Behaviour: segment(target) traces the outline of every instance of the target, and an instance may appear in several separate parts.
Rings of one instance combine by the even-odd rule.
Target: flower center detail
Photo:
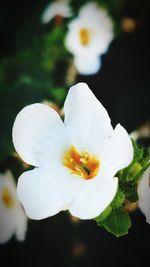
[[[56,15],[55,18],[55,23],[58,25],[62,24],[63,19],[62,16],[58,15]]]
[[[2,194],[2,198],[3,202],[7,209],[8,208],[13,208],[15,204],[15,202],[8,188],[4,188]]]
[[[95,158],[96,157],[92,155],[87,152],[81,152],[80,154],[74,146],[71,146],[64,156],[64,160],[63,162],[64,166],[65,166],[70,169],[72,173],[82,177],[83,178],[87,180],[92,179],[97,175],[100,167],[100,161]]]
[[[79,37],[81,44],[85,46],[89,44],[90,40],[90,31],[88,29],[84,28],[83,28],[81,29],[80,29],[79,33]]]

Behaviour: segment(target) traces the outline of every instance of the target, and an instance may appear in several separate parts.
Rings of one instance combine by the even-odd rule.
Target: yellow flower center
[[[12,196],[8,188],[4,188],[2,194],[2,200],[4,204],[7,208],[13,208],[15,204],[14,198]]]
[[[65,166],[71,170],[71,173],[78,175],[87,180],[92,179],[97,175],[100,167],[100,161],[96,159],[96,157],[86,152],[81,152],[80,154],[74,146],[71,146],[64,156],[64,160],[63,162],[64,166]]]
[[[90,31],[87,29],[86,28],[82,28],[81,30],[80,28],[79,34],[79,38],[82,45],[87,46],[89,44],[90,40]]]

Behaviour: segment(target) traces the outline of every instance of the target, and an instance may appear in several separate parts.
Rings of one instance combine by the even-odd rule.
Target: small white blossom
[[[37,167],[35,169],[23,173],[19,179],[18,186],[18,194],[28,216],[34,219],[42,219],[56,214],[62,210],[69,210],[71,214],[82,219],[90,219],[99,215],[110,203],[113,199],[116,193],[118,184],[118,179],[114,177],[117,171],[129,165],[133,157],[133,149],[131,141],[125,129],[119,123],[113,131],[107,111],[97,99],[85,83],[78,83],[69,90],[64,106],[65,119],[64,124],[57,112],[48,106],[43,104],[35,104],[27,106],[17,115],[13,128],[13,140],[16,150],[25,162]]]
[[[0,174],[0,244],[7,242],[14,234],[19,241],[23,241],[24,240],[27,227],[27,217],[26,217],[22,207],[18,199],[16,190],[16,186],[11,173],[12,172],[8,171],[4,174]]]
[[[58,1],[54,1],[54,2],[49,4],[44,11],[42,17],[42,22],[46,24],[47,23],[51,21],[54,17],[59,16],[67,18],[72,16],[72,13],[71,8],[69,4],[70,1],[68,0],[56,0]]]
[[[136,141],[141,138],[147,139],[145,138],[150,138],[150,122],[148,121],[142,125],[137,129],[130,133],[130,137]]]
[[[74,56],[74,63],[79,73],[85,75],[89,75],[97,73],[101,65],[101,61],[100,56],[108,51],[108,47],[113,38],[113,26],[112,22],[110,18],[104,9],[102,9],[95,3],[90,2],[84,6],[80,11],[79,16],[71,21],[68,26],[68,32],[66,37],[65,44],[67,48]]]
[[[139,183],[138,188],[138,197],[139,195],[138,205],[139,207],[146,217],[146,222],[150,224],[150,166],[145,172],[142,177]]]

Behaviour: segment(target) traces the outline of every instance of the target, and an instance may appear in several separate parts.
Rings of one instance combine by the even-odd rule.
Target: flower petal
[[[73,216],[79,217],[81,219],[91,219],[96,217],[110,204],[113,199],[115,195],[117,190],[118,180],[117,178],[104,179],[104,177],[101,179],[97,179],[97,178],[90,181],[78,180],[74,192],[75,193],[74,198],[69,208],[69,210]]]
[[[16,197],[14,193],[14,184],[6,175],[0,174],[0,244],[7,242],[13,235],[15,232],[16,223],[15,212],[14,214],[15,207],[9,208],[5,206],[5,202],[4,204],[2,197],[3,191],[6,187],[10,192],[10,193],[14,199],[15,202],[16,198]]]
[[[88,150],[92,153],[93,149],[98,149],[102,142],[111,136],[113,132],[113,129],[110,122],[110,119],[106,110],[102,105],[96,98],[92,92],[89,88],[85,83],[78,83],[69,90],[65,103],[64,107],[65,117],[65,124],[68,135],[71,138],[70,142],[76,147],[82,150]]]
[[[59,16],[65,17],[67,18],[71,16],[72,16],[71,6],[70,8],[69,3],[69,1],[67,0],[63,0],[59,1],[55,1],[54,3],[50,3],[45,9],[42,16],[42,22],[46,24],[47,23],[51,21],[54,17],[58,15]]]
[[[62,210],[67,208],[67,205],[70,203],[72,194],[71,193],[71,184],[72,180],[67,174],[66,170],[62,168],[57,167],[55,171],[53,168],[43,168],[45,169],[35,168],[34,170],[23,173],[19,179],[18,186],[17,190],[19,198],[23,205],[25,209],[27,216],[33,219],[37,219],[37,220],[45,218],[56,214]]]
[[[106,144],[101,154],[101,172],[105,171],[104,172],[106,176],[106,172],[109,172],[109,176],[110,174],[114,176],[116,173],[118,171],[128,166],[131,162],[133,158],[133,148],[131,140],[126,130],[119,124],[118,124],[114,130],[114,132],[112,136]]]
[[[22,207],[20,206],[22,205],[18,205],[18,209],[17,207],[15,214],[16,221],[15,230],[16,238],[20,241],[24,241],[27,229],[27,218],[24,212]],[[19,203],[19,200],[18,201]]]
[[[65,129],[62,121],[56,111],[46,105],[42,104],[35,104],[24,107],[17,116],[13,128],[13,142],[16,150],[19,154],[22,159],[29,164],[36,166],[39,166],[46,162],[62,156],[62,152],[66,147],[66,140]]]
[[[13,235],[15,232],[15,225],[16,227],[15,223],[16,221],[15,219],[15,215],[13,211],[14,210],[8,210],[2,206],[2,203],[0,203],[0,244],[7,242]]]
[[[100,68],[101,64],[100,57],[96,55],[93,56],[95,57],[89,57],[82,55],[84,56],[77,55],[79,56],[75,56],[74,61],[74,63],[76,67],[78,72],[83,75],[92,75],[97,73]]]
[[[150,166],[145,172],[139,183],[138,188],[138,197],[139,195],[138,205],[142,212],[145,214],[147,223],[149,223],[150,225],[150,184],[149,186],[150,178]]]

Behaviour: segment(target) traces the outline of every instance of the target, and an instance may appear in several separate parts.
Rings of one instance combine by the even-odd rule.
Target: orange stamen
[[[15,203],[15,202],[8,188],[4,188],[2,194],[2,199],[4,204],[7,208],[11,208],[14,207]]]
[[[96,159],[97,158],[87,152],[83,152],[79,153],[75,147],[73,146],[72,145],[65,155],[63,163],[65,164],[63,165],[70,169],[72,173],[82,177],[87,180],[92,179],[98,174],[99,169],[100,165],[100,161]]]
[[[84,28],[82,28],[79,33],[79,36],[81,44],[85,46],[89,44],[90,40],[90,33],[88,29]]]

